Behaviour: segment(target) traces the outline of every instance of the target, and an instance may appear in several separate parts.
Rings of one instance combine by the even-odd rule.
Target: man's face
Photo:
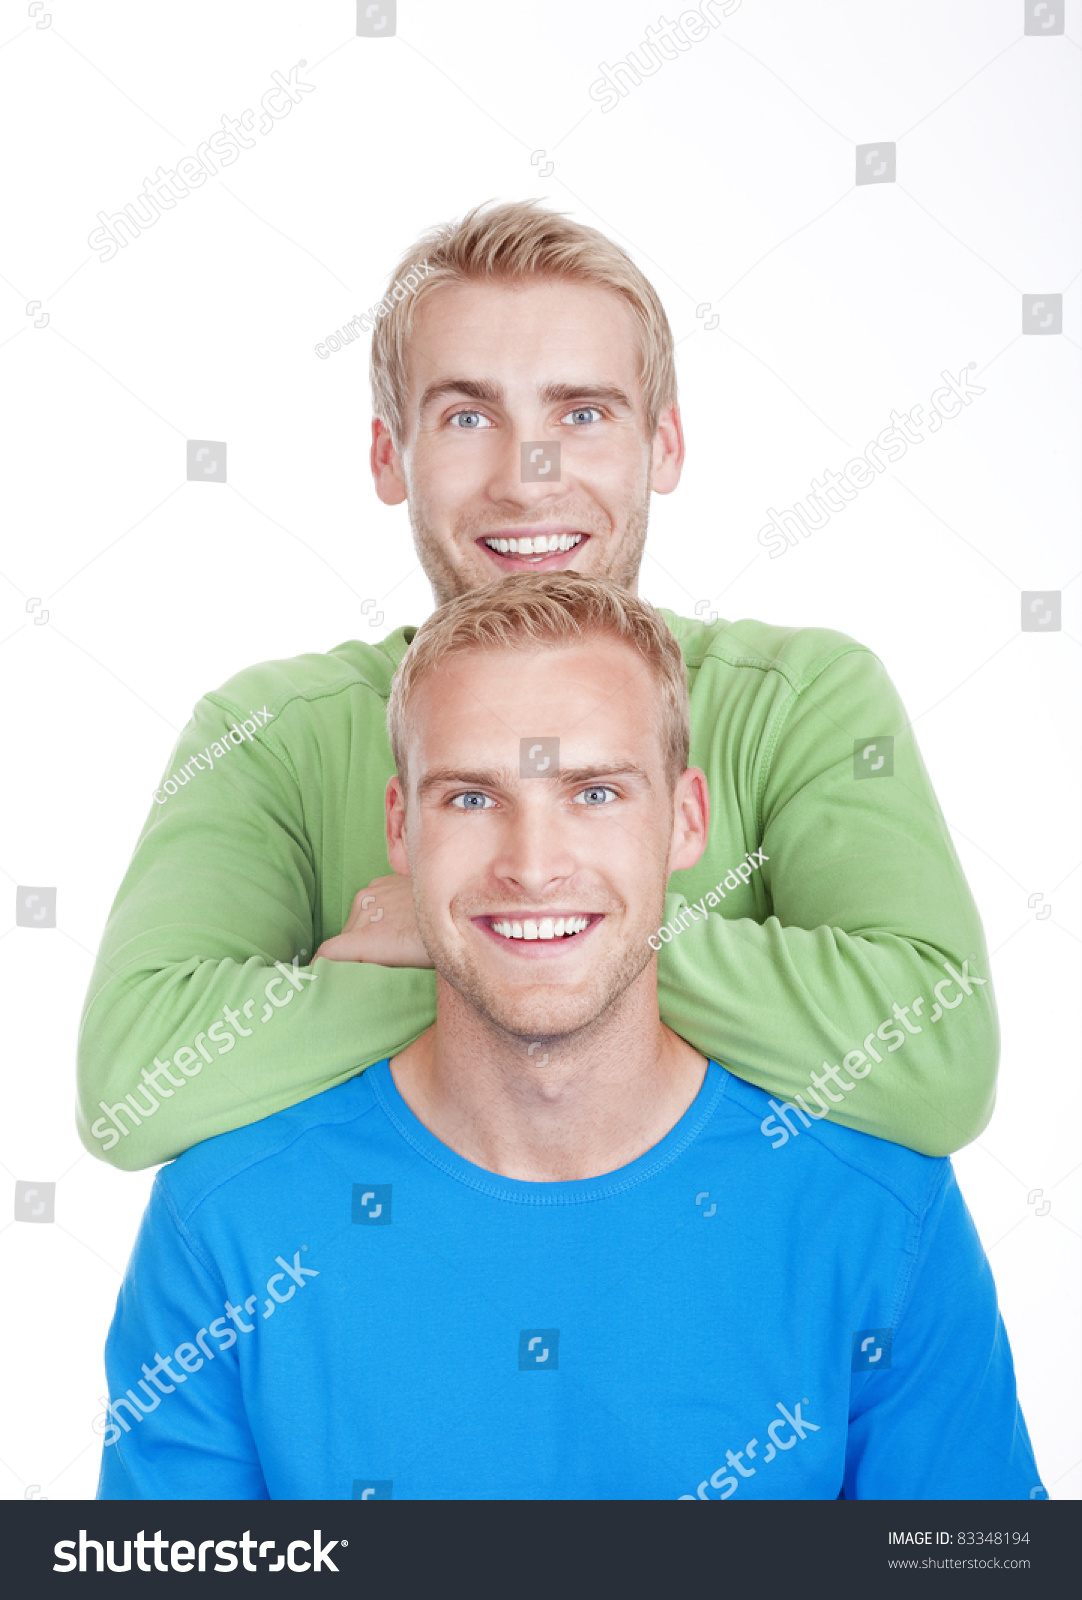
[[[661,921],[669,872],[695,864],[705,846],[707,804],[703,774],[690,768],[670,794],[659,733],[647,709],[658,695],[649,669],[630,645],[603,638],[534,650],[501,649],[457,655],[420,684],[411,705],[407,758],[409,795],[404,805],[398,778],[388,786],[388,836],[391,864],[397,872],[411,873],[419,931],[438,973],[489,1022],[513,1037],[563,1038],[595,1022],[642,974],[654,955],[647,942]],[[542,741],[559,739],[558,755]]]
[[[569,568],[611,576],[634,593],[646,533],[650,492],[670,493],[679,480],[684,447],[676,406],[664,413],[650,438],[638,379],[641,339],[632,311],[620,295],[602,287],[548,278],[519,286],[470,283],[439,288],[420,304],[409,342],[405,439],[397,452],[382,422],[373,423],[372,464],[379,495],[389,505],[407,498],[415,545],[438,602],[496,580],[502,572]],[[559,469],[550,451],[559,443]]]

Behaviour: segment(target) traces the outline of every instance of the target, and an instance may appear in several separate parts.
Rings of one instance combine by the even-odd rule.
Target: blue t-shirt
[[[949,1164],[828,1122],[800,1123],[782,1146],[767,1095],[712,1062],[689,1109],[659,1143],[619,1170],[583,1181],[531,1182],[501,1177],[464,1160],[430,1133],[404,1103],[385,1060],[344,1085],[192,1149],[158,1174],[122,1288],[106,1351],[110,1399],[99,1497],[110,1499],[999,1499],[1044,1497],[1016,1394],[1012,1360],[989,1267]]]

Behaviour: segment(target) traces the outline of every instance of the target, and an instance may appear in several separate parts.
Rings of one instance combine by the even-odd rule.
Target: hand
[[[413,903],[410,876],[391,873],[376,878],[356,895],[350,915],[341,934],[325,941],[314,954],[330,960],[364,962],[389,966],[432,968],[433,964],[420,938]]]

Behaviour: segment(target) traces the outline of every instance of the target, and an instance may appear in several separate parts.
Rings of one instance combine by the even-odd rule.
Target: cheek
[[[415,479],[427,502],[452,501],[484,474],[488,467],[491,453],[482,439],[473,437],[457,439],[452,434],[441,434],[418,448],[415,466]]]
[[[670,843],[670,833],[645,828],[633,838],[627,828],[612,829],[612,837],[606,840],[606,851],[600,865],[624,900],[632,914],[653,915],[654,902],[658,895],[664,898]]]
[[[424,864],[421,880],[414,879],[419,904],[423,906],[428,916],[435,920],[453,921],[457,902],[464,897],[479,875],[479,852],[469,844],[453,828],[446,831],[428,829],[419,844],[416,859]]]
[[[652,452],[644,448],[642,436],[629,430],[625,432],[609,433],[605,438],[577,439],[573,435],[566,448],[574,452],[585,468],[588,463],[599,480],[611,485],[614,490],[638,483],[648,473]]]

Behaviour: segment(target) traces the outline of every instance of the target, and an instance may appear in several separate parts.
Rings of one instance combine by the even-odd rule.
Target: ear
[[[372,443],[370,453],[370,464],[378,497],[384,504],[392,506],[402,503],[407,497],[401,458],[394,446],[389,429],[382,419],[377,418],[372,421]]]
[[[684,437],[678,404],[674,403],[660,415],[653,443],[650,485],[652,491],[663,494],[671,493],[677,486],[680,480],[685,453]]]
[[[395,776],[389,780],[385,794],[386,836],[389,861],[393,871],[406,876],[411,875],[406,842],[406,803],[403,788],[399,778]]]
[[[673,829],[669,863],[669,873],[690,868],[696,865],[705,851],[709,832],[710,804],[707,780],[704,772],[697,768],[688,768],[677,781],[674,793]]]

